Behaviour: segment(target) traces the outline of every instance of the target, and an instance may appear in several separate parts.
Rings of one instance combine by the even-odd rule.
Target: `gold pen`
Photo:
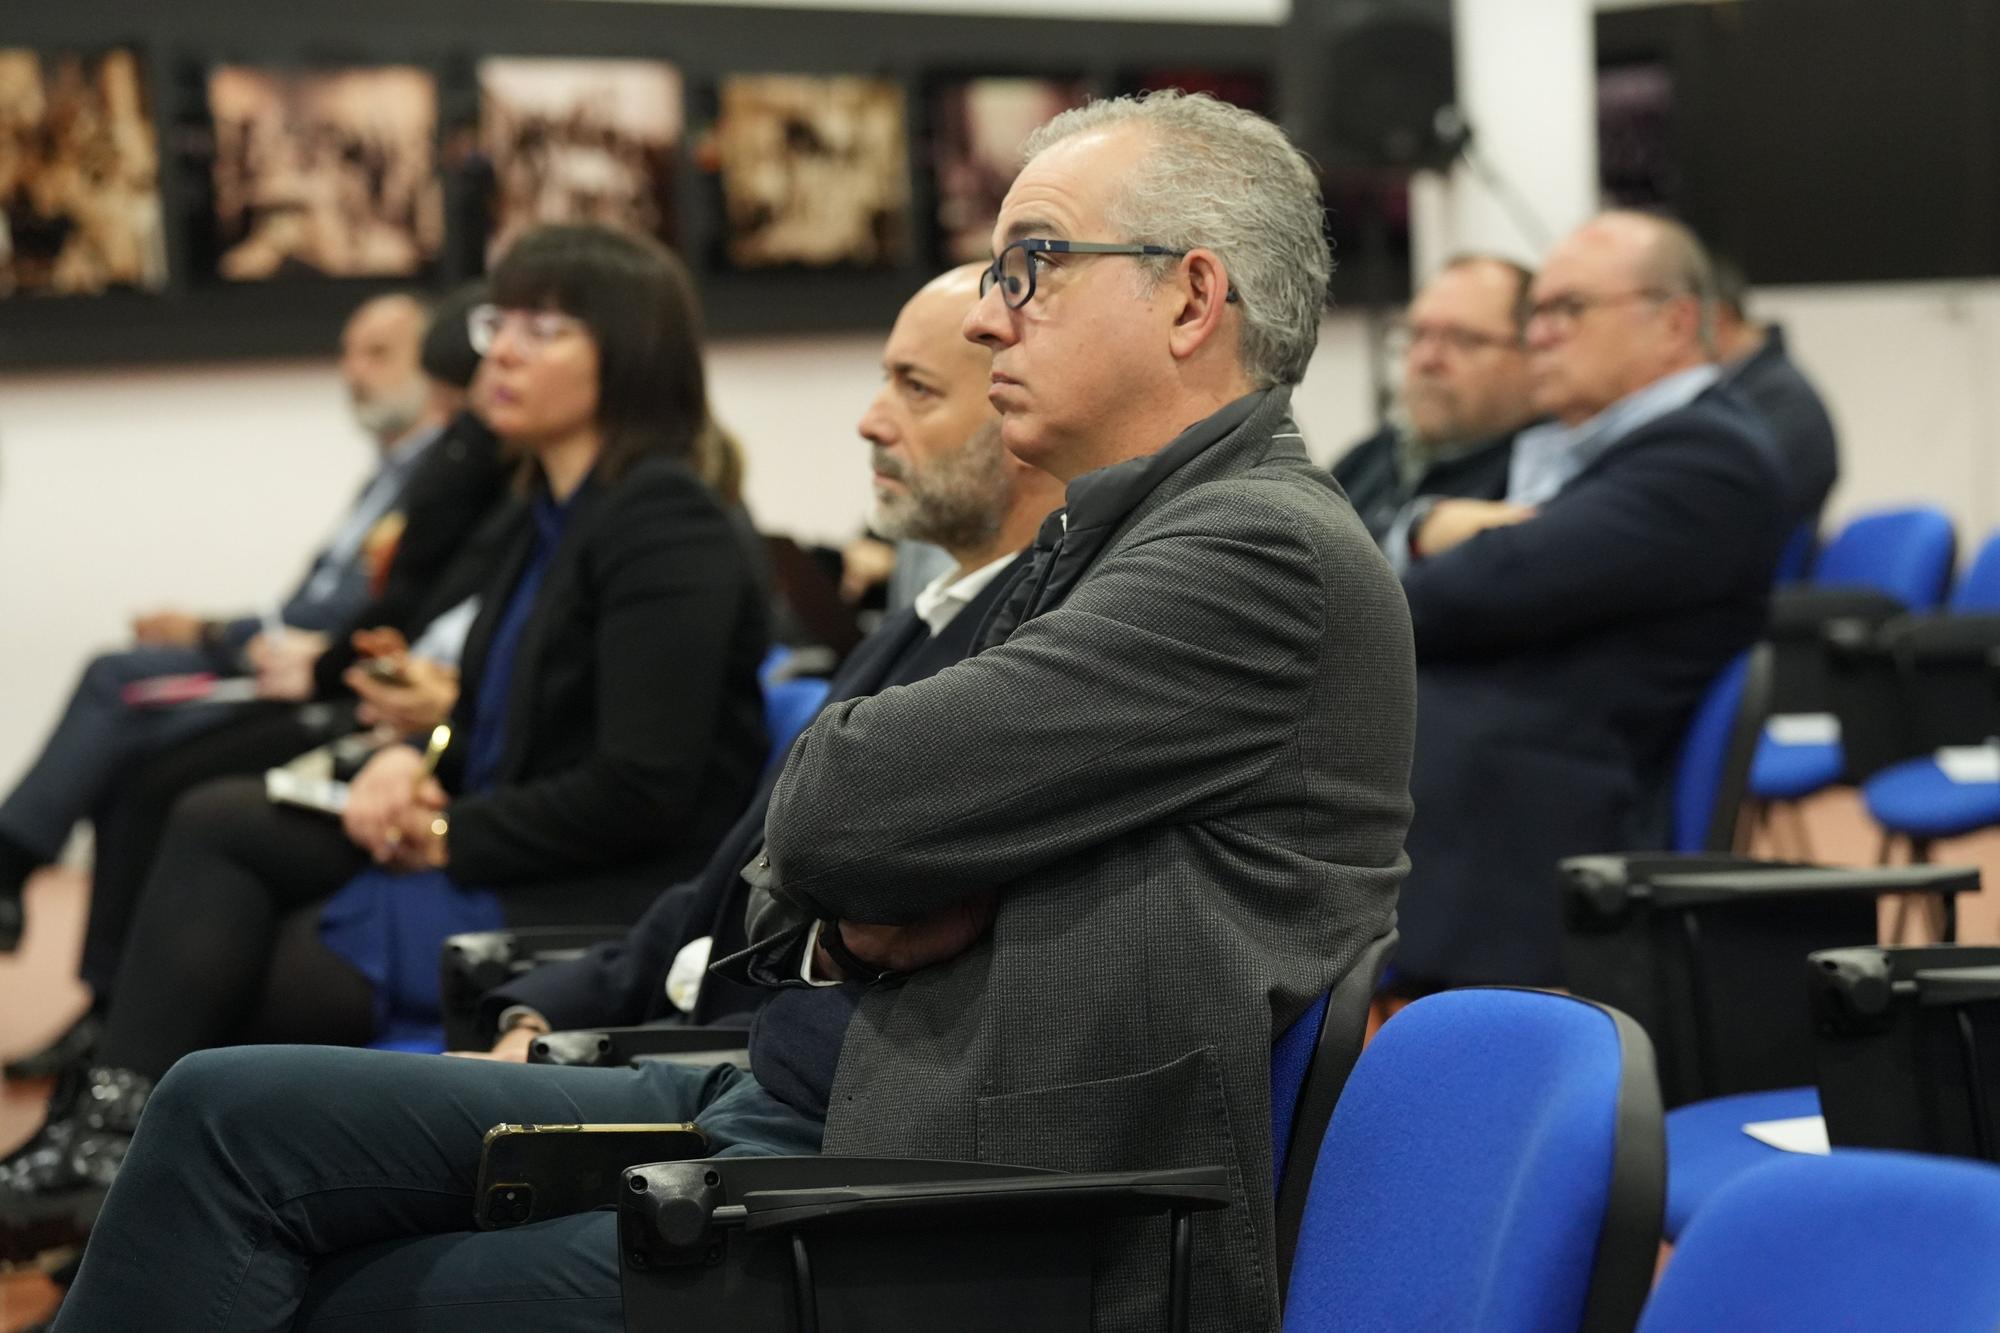
[[[420,790],[424,782],[434,776],[442,756],[452,740],[452,731],[449,724],[439,724],[431,732],[423,758],[422,768],[413,783]]]
[[[452,730],[448,724],[438,724],[431,733],[424,753],[421,767],[413,782],[413,793],[420,792],[425,782],[433,777],[443,754],[451,742]],[[391,826],[386,835],[386,840],[391,847],[401,846],[402,841],[401,830]],[[432,820],[431,830],[434,836],[443,837],[446,830],[438,826],[446,822],[442,814]]]

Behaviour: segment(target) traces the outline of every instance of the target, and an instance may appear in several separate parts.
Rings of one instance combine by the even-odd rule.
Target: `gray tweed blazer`
[[[965,896],[998,890],[998,916],[989,934],[961,957],[867,992],[844,1040],[827,1127],[827,1152],[973,1159],[1087,1171],[1223,1164],[1231,1168],[1234,1206],[1198,1217],[1194,1328],[1276,1329],[1268,1054],[1274,1040],[1391,922],[1403,873],[1414,706],[1412,631],[1400,588],[1339,488],[1306,457],[1281,388],[1240,399],[1154,455],[1073,482],[1065,518],[1019,588],[1005,640],[925,681],[828,707],[794,748],[770,805],[767,857],[753,877],[780,908],[755,915],[753,954],[795,977],[806,915],[892,923],[918,920]],[[1168,1249],[1164,1222],[1129,1224],[1102,1238],[1097,1259],[1097,1328],[1158,1328]]]

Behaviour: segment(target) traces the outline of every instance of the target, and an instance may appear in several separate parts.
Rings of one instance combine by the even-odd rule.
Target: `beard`
[[[351,396],[351,411],[357,423],[379,442],[386,445],[407,433],[423,415],[429,399],[429,386],[423,377],[416,377],[403,387],[381,392],[372,397]]]
[[[956,452],[934,459],[914,471],[899,458],[877,449],[874,467],[880,475],[902,482],[904,490],[886,493],[878,489],[869,517],[870,527],[889,539],[925,542],[951,550],[970,550],[984,546],[997,535],[1010,501],[1012,483],[998,421],[983,424]]]

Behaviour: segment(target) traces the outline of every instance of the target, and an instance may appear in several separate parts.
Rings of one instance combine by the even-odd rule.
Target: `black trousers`
[[[132,919],[131,935],[114,986],[98,1061],[158,1078],[183,1054],[232,1042],[281,1040],[365,1045],[374,1029],[374,995],[368,979],[321,943],[318,932],[319,905],[369,862],[331,817],[268,803],[261,778],[244,777],[208,782],[178,801]]]
[[[94,991],[99,1009],[106,1008],[135,912],[175,804],[197,786],[220,777],[257,775],[354,728],[352,703],[316,703],[304,705],[251,706],[241,718],[150,757],[121,775],[108,798],[93,815],[95,848],[89,918],[80,974]]]
[[[497,1232],[473,1232],[473,1196],[483,1134],[494,1123],[698,1122],[708,1134],[713,1156],[817,1154],[823,1125],[774,1098],[735,1065],[701,1067],[662,1063],[612,1070],[531,1066],[447,1057],[300,1047],[246,1047],[200,1053],[178,1064],[151,1100],[55,1327],[65,1333],[145,1328],[191,1332],[286,1329],[378,1333],[479,1329],[486,1333],[613,1333],[622,1328],[614,1213],[600,1211]]]

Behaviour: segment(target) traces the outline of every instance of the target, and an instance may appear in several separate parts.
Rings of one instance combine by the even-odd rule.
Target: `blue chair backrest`
[[[1774,582],[1778,584],[1793,583],[1806,577],[1812,563],[1817,539],[1817,519],[1808,519],[1801,522],[1794,530],[1781,550],[1774,573]]]
[[[1818,584],[1871,587],[1896,599],[1911,610],[1933,609],[1942,601],[1955,554],[1955,535],[1950,518],[1936,508],[1921,507],[1877,512],[1855,518],[1825,547],[1813,569],[1813,581]]]
[[[758,678],[763,694],[766,729],[770,745],[766,765],[767,771],[782,763],[792,743],[825,704],[830,688],[829,681],[813,677],[780,678],[786,664],[792,658],[792,649],[775,644],[767,652],[758,669]]]
[[[1525,990],[1465,989],[1422,998],[1386,1023],[1357,1062],[1322,1142],[1288,1288],[1285,1333],[1341,1329],[1476,1329],[1496,1333],[1632,1326],[1653,1272],[1664,1192],[1663,1131],[1650,1045],[1631,1019],[1574,997]]]
[[[1298,1103],[1316,1050],[1327,1009],[1327,996],[1323,995],[1279,1037],[1271,1052],[1271,1106],[1274,1191],[1282,1182]]]
[[[1674,782],[1671,839],[1672,851],[1684,853],[1732,850],[1735,808],[1740,805],[1756,741],[1754,722],[1744,723],[1746,692],[1750,684],[1754,649],[1739,655],[1723,669],[1698,703],[1680,753]],[[1760,660],[1757,681],[1761,685],[1767,677]],[[1760,713],[1766,705],[1761,699],[1755,704]]]
[[[1826,1157],[1783,1155],[1736,1178],[1706,1201],[1686,1227],[1641,1320],[1638,1333],[1707,1333],[1711,1330],[1923,1329],[1928,1333],[1992,1333],[2000,1321],[2000,1167],[1969,1160],[1844,1149]]]
[[[794,740],[824,706],[830,690],[830,683],[823,679],[802,677],[764,686],[765,723],[771,746],[768,763],[774,765],[782,762]]]
[[[1959,613],[2000,613],[2000,531],[1988,537],[1953,588],[1948,604],[1949,610]]]

